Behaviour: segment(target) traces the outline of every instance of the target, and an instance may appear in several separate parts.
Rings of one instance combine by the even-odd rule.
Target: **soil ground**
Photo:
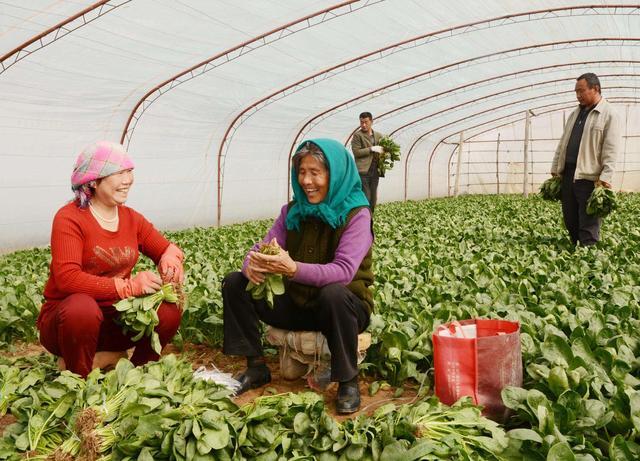
[[[326,405],[326,411],[339,421],[355,417],[362,414],[372,414],[378,407],[391,402],[398,404],[408,403],[416,398],[419,386],[412,382],[406,384],[401,396],[395,397],[396,388],[381,389],[373,396],[369,396],[369,385],[376,379],[369,377],[360,377],[361,406],[358,412],[348,415],[338,415],[335,411],[335,400],[337,389],[337,384],[333,383],[323,392],[315,391],[323,395]],[[184,348],[180,350],[171,344],[166,347],[162,355],[172,353],[185,358],[192,363],[194,370],[202,366],[211,369],[213,365],[223,372],[234,374],[241,371],[245,368],[245,358],[224,355],[219,348],[211,348],[203,345],[185,344]],[[248,391],[232,400],[240,406],[251,402],[259,396],[291,392],[295,393],[309,391],[313,391],[308,385],[306,380],[302,378],[292,381],[284,379],[280,375],[278,356],[267,356],[266,360],[272,375],[272,382],[260,388]],[[23,356],[47,353],[39,344],[20,344],[14,346],[13,351],[4,353],[9,356]],[[5,427],[13,422],[14,418],[10,415],[6,415],[0,419],[0,435]]]

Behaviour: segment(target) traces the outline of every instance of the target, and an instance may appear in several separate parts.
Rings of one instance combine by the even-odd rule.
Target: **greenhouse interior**
[[[177,461],[228,460],[640,460],[640,186],[640,4],[634,2],[346,0],[340,2],[277,0],[4,0],[0,2],[0,214],[0,460]]]

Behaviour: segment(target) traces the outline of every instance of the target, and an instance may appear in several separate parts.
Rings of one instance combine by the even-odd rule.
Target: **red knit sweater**
[[[61,208],[54,217],[51,236],[51,254],[50,275],[44,290],[45,303],[40,313],[53,307],[60,301],[72,294],[83,293],[91,296],[102,306],[108,306],[119,300],[113,277],[129,278],[141,252],[150,258],[157,264],[170,242],[163,236],[139,213],[125,206],[119,206],[119,226],[117,231],[113,232],[103,229],[88,209],[82,209],[72,202]]]

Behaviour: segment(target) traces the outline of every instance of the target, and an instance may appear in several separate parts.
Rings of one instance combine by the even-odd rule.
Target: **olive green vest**
[[[287,250],[294,261],[316,264],[326,264],[332,261],[343,233],[350,221],[363,207],[359,207],[351,210],[348,214],[344,225],[335,229],[317,218],[309,218],[301,221],[299,231],[287,230]],[[371,314],[373,310],[373,299],[372,292],[367,288],[373,283],[372,260],[372,249],[369,248],[352,281],[346,287],[362,300]],[[298,283],[285,279],[286,290],[297,306],[304,306],[310,301],[317,297],[319,288]],[[294,203],[290,202],[289,208]]]

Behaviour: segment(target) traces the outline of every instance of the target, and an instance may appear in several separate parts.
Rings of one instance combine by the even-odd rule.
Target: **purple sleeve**
[[[274,237],[281,247],[286,250],[286,237],[287,233],[285,224],[288,205],[284,205],[281,210],[280,214],[262,241],[258,242],[252,247],[250,251],[256,251],[260,248],[260,243],[269,243]],[[242,271],[246,276],[245,270],[248,264],[249,258],[247,253],[243,262]]]
[[[342,235],[333,259],[329,264],[314,264],[297,262],[298,269],[296,274],[291,280],[302,284],[319,287],[334,283],[347,284],[351,282],[373,242],[373,237],[371,229],[371,216],[369,208],[363,208],[353,217]]]

